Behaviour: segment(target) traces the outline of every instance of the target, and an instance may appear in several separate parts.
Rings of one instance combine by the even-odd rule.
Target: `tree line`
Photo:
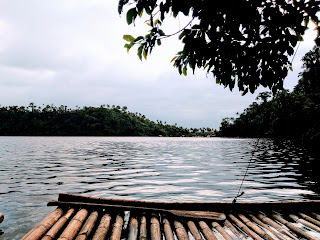
[[[315,47],[303,57],[303,70],[299,75],[299,81],[292,92],[285,90],[279,91],[274,95],[270,92],[263,92],[258,95],[257,101],[253,103],[235,118],[223,118],[218,136],[235,137],[270,137],[284,139],[290,139],[298,143],[301,143],[310,149],[317,149],[320,145],[320,47]]]
[[[3,136],[170,136],[174,137],[187,136],[196,136],[213,134],[212,128],[192,128],[190,129],[179,126],[177,124],[171,125],[158,120],[155,122],[150,120],[140,113],[135,113],[129,112],[126,106],[121,107],[113,105],[102,105],[99,107],[85,107],[73,109],[63,105],[57,107],[53,105],[37,106],[31,102],[28,107],[22,106],[0,106],[0,135]]]

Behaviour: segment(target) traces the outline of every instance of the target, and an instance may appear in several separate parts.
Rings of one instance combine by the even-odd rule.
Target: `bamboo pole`
[[[320,227],[320,221],[316,220],[317,219],[312,218],[309,216],[303,213],[299,213],[299,215],[308,221]]]
[[[88,214],[88,211],[85,209],[81,209],[81,210],[77,212],[77,213],[72,219],[61,235],[59,236],[58,240],[71,240],[76,236],[80,229],[82,225]]]
[[[251,214],[248,215],[252,218],[252,220],[258,224],[262,227],[268,230],[278,238],[281,240],[285,240],[287,239],[283,237],[281,233],[275,230],[268,225],[259,220],[258,218]]]
[[[166,217],[164,217],[162,223],[163,223],[163,227],[165,238],[167,240],[174,240],[174,235],[172,230],[171,225],[169,221]]]
[[[44,235],[60,218],[63,214],[63,210],[60,208],[58,208],[51,213],[37,225],[24,236],[21,240],[37,240],[41,239]]]
[[[289,231],[282,226],[277,223],[271,219],[266,216],[262,214],[258,214],[258,218],[264,222],[264,223],[268,224],[273,227],[278,231],[281,233],[286,235],[295,240],[299,240],[298,238]]]
[[[147,240],[147,224],[146,217],[143,215],[140,220],[140,229],[139,240]]]
[[[299,228],[294,225],[290,222],[289,222],[278,215],[273,213],[272,215],[275,219],[283,224],[293,231],[297,234],[307,239],[311,240],[313,238],[310,235],[303,231]]]
[[[110,239],[111,240],[120,240],[121,238],[122,229],[123,225],[124,222],[122,217],[121,215],[117,215],[115,222],[112,229],[112,233]]]
[[[45,235],[42,239],[43,240],[50,240],[54,239],[65,224],[74,213],[76,211],[72,208],[70,209],[65,214],[65,215],[60,218],[51,228]]]
[[[254,239],[258,240],[262,240],[262,238],[254,232],[249,229],[246,225],[241,222],[241,221],[231,214],[228,215],[229,217],[237,226],[251,237]]]
[[[151,240],[160,240],[162,239],[161,235],[160,224],[158,219],[156,215],[157,214],[153,214],[151,217],[150,222],[150,228]]]
[[[320,220],[320,215],[316,214],[317,213],[312,212],[312,214],[315,218],[316,216],[316,219]]]
[[[190,220],[190,221],[187,222],[187,225],[189,229],[195,240],[203,240],[203,236],[202,238],[201,234],[198,229],[194,222]]]
[[[211,228],[210,229],[206,222],[202,221],[199,221],[199,225],[203,234],[206,239],[207,240],[217,240],[217,239],[213,232]]]
[[[242,239],[243,235],[243,234],[238,231],[232,224],[229,220],[225,220],[224,222],[224,226],[228,228],[240,239]]]
[[[223,227],[222,227],[216,222],[212,222],[212,226],[222,235],[225,240],[233,240],[231,236],[225,231]]]
[[[96,222],[98,217],[98,213],[99,212],[95,211],[91,213],[87,220],[78,234],[76,240],[86,240],[90,234],[95,225]]]
[[[238,214],[238,215],[243,222],[259,235],[263,238],[267,240],[274,240],[274,238],[273,238],[262,229],[249,220],[249,219],[242,214]]]
[[[93,240],[104,240],[108,232],[110,227],[111,217],[107,212],[106,215],[105,213],[101,219],[100,223],[92,239]]]
[[[129,223],[129,227],[128,240],[137,240],[138,232],[138,222],[137,217],[133,216],[130,219]]]
[[[189,240],[189,237],[187,232],[182,223],[176,220],[174,222],[175,229],[177,236],[178,239],[181,240]]]
[[[289,214],[289,217],[294,220],[294,221],[302,224],[310,228],[319,232],[320,232],[320,228],[314,224],[311,223],[305,220],[300,218],[297,216],[293,214]]]

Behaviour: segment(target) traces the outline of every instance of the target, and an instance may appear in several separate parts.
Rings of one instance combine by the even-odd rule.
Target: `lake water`
[[[319,178],[316,172],[316,163],[317,159],[306,155],[302,150],[292,148],[285,144],[276,144],[267,139],[245,139],[199,138],[121,137],[0,137],[0,212],[5,213],[5,219],[0,228],[5,232],[0,239],[18,239],[55,208],[46,207],[47,202],[51,200],[57,200],[58,193],[63,192],[92,195],[92,196],[121,198],[143,200],[174,201],[216,201],[231,202],[237,194],[250,159],[252,159],[248,172],[242,187],[244,194],[237,202],[320,199]]]

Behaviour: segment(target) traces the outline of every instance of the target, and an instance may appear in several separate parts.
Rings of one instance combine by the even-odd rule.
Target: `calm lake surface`
[[[143,200],[174,201],[218,201],[231,202],[237,194],[250,159],[253,158],[242,188],[244,195],[237,202],[320,199],[319,180],[316,164],[317,159],[306,155],[302,150],[291,148],[284,144],[276,144],[267,139],[240,139],[206,138],[114,137],[0,137],[0,212],[4,213],[5,219],[0,228],[5,232],[0,239],[19,239],[55,208],[45,206],[49,200],[57,200],[58,193],[63,192],[92,195],[92,196],[121,198]]]

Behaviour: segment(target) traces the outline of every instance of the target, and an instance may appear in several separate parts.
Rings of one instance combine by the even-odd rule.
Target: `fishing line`
[[[250,160],[248,164],[243,178],[237,194],[235,198],[233,199],[232,204],[235,204],[237,200],[237,198],[242,196],[245,193],[243,192],[240,193],[242,186],[246,177],[250,166],[253,159],[253,156],[256,148],[259,142],[260,138],[259,137],[255,145],[253,150],[252,151],[251,159]]]
[[[298,45],[295,52],[291,61],[291,66],[298,50],[301,43],[301,41],[299,41]]]

